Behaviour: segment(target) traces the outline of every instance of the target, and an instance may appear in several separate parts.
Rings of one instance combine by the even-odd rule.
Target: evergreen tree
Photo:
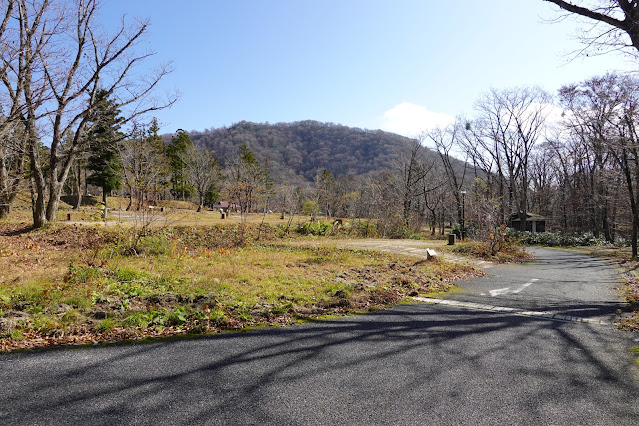
[[[90,130],[87,136],[90,154],[87,160],[87,169],[93,172],[87,179],[88,183],[102,188],[103,201],[106,205],[106,199],[112,190],[120,189],[122,182],[122,164],[117,145],[122,136],[119,130],[122,119],[118,116],[120,112],[114,100],[109,98],[107,90],[101,90],[96,94],[97,100],[96,107],[92,113]]]
[[[170,182],[169,181],[170,169],[167,156],[167,148],[162,138],[159,134],[160,127],[158,123],[157,118],[153,117],[147,130],[146,133],[147,144],[149,144],[152,151],[156,158],[161,159],[154,167],[155,177],[152,182],[150,187],[153,202],[155,205],[165,189],[169,187]]]
[[[194,147],[187,132],[179,128],[166,148],[166,154],[169,160],[171,175],[171,183],[172,187],[171,191],[174,197],[184,200],[192,195],[194,188],[188,182],[186,174],[186,165],[184,159],[188,149]]]

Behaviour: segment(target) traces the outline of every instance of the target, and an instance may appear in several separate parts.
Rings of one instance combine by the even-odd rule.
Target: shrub
[[[223,309],[217,308],[213,308],[215,309],[211,309],[208,313],[208,318],[212,324],[220,326],[225,326],[228,322],[228,318],[226,314]],[[207,309],[208,311],[208,306]]]
[[[333,228],[331,224],[319,221],[315,221],[311,222],[307,222],[296,225],[295,231],[303,235],[326,236],[330,234]]]
[[[522,249],[514,242],[507,242],[500,246],[498,251],[494,251],[495,247],[490,241],[485,241],[483,242],[472,242],[459,244],[453,247],[453,252],[469,255],[474,257],[502,262],[515,262],[529,259],[531,255]]]
[[[146,328],[149,323],[149,315],[139,311],[135,311],[128,315],[122,322],[123,326],[130,327],[139,327]]]
[[[78,267],[73,264],[70,264],[64,277],[63,276],[63,281],[67,284],[83,284],[91,282],[92,279],[102,277],[102,272],[99,268],[95,267]]]
[[[357,221],[359,222],[351,222],[351,226],[350,230],[351,234],[360,237],[372,237],[377,236],[377,227],[375,223],[367,221],[363,222]]]
[[[569,234],[558,232],[549,232],[537,233],[518,231],[509,228],[506,233],[506,239],[516,239],[525,244],[532,245],[559,246],[586,246],[605,245],[606,241],[601,238],[596,238],[591,232]]]
[[[171,325],[180,326],[184,324],[188,321],[188,315],[184,306],[179,306],[174,311],[169,314],[168,319],[168,324]]]
[[[135,249],[138,255],[162,255],[170,253],[171,245],[166,234],[162,233],[153,235],[149,235],[141,238],[140,239]]]
[[[108,333],[114,329],[116,324],[114,320],[110,318],[107,318],[103,320],[94,325],[94,331],[98,333]]]
[[[268,224],[255,225],[244,224],[234,224],[230,225],[200,226],[187,227],[183,226],[173,228],[171,238],[185,246],[191,248],[203,248],[214,249],[223,248],[227,249],[234,248],[241,248],[249,246],[258,239],[258,234],[261,241],[273,240],[286,231],[281,227]]]

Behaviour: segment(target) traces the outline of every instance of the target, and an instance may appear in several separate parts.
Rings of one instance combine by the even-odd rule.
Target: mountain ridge
[[[256,158],[261,161],[268,159],[269,168],[275,181],[296,184],[313,181],[318,171],[326,169],[335,177],[350,175],[358,176],[390,170],[403,158],[408,156],[415,142],[413,139],[381,130],[368,130],[331,123],[325,123],[309,120],[295,122],[270,124],[241,121],[230,126],[199,131],[187,132],[194,144],[202,144],[210,149],[223,166],[228,166],[237,153],[238,148],[244,144],[252,150]],[[438,153],[424,146],[425,157],[429,161],[439,161]],[[162,135],[166,142],[173,135]]]

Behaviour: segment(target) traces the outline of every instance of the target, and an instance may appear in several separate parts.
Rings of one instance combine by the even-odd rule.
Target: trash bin
[[[456,236],[454,233],[449,233],[448,236],[448,245],[453,245],[455,244],[455,240]]]

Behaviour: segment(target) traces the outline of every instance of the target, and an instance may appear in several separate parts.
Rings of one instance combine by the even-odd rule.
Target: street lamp
[[[465,230],[465,199],[466,191],[459,191],[462,196],[462,221],[461,236],[462,240],[464,240],[466,231]]]

